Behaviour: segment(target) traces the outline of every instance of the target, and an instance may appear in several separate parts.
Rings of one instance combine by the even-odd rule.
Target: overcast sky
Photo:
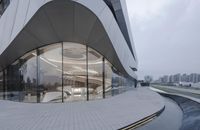
[[[200,0],[127,0],[128,9],[131,21],[131,22],[137,55],[139,61],[138,70],[138,75],[140,79],[144,77],[144,75],[150,75],[154,76],[154,79],[161,75],[167,74],[184,73],[194,73],[192,72],[200,73]]]

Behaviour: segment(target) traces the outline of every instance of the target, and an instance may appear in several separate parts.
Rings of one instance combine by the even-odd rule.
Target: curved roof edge
[[[131,68],[137,68],[137,63],[133,57],[130,51],[117,23],[110,10],[106,4],[103,1],[95,0],[88,2],[84,0],[77,0],[73,3],[78,3],[88,9],[86,12],[92,12],[97,18],[100,22],[96,22],[97,26],[96,30],[101,29],[102,33],[104,29],[107,35],[101,34],[103,38],[99,37],[99,42],[89,38],[88,40],[95,43],[96,41],[96,45],[90,45],[93,46],[102,46],[99,44],[105,42],[105,44],[109,42],[109,40],[112,45],[111,49],[112,48],[115,53],[107,53],[105,49],[103,54],[112,57],[113,57],[113,54],[116,54],[114,61],[122,70],[124,69],[127,73],[129,75],[134,78],[138,78]],[[23,9],[27,11],[25,16],[21,18],[24,19],[24,26],[21,25],[21,31],[18,27],[18,31],[14,28],[10,31],[11,36],[9,41],[13,41],[4,45],[5,50],[0,49],[1,54],[0,58],[1,62],[1,69],[7,65],[9,61],[3,61],[6,57],[4,56],[13,57],[17,58],[11,58],[12,60],[20,57],[18,54],[26,53],[22,51],[24,50],[19,49],[20,45],[27,46],[27,43],[23,38],[29,39],[34,44],[28,45],[30,47],[39,47],[38,43],[44,44],[43,38],[46,36],[41,37],[36,35],[37,31],[41,32],[43,30],[36,30],[39,28],[33,28],[38,26],[37,22],[40,18],[41,25],[46,24],[44,17],[50,20],[46,26],[51,26],[51,30],[45,30],[52,34],[48,36],[54,35],[56,39],[51,40],[47,39],[48,40],[44,42],[54,41],[63,41],[59,37],[57,32],[53,33],[54,32],[50,32],[56,28],[52,25],[52,21],[48,18],[50,17],[47,13],[48,11],[46,5],[50,4],[48,3],[71,2],[64,0],[58,2],[56,1],[47,0],[44,2],[38,0],[34,1],[29,0],[29,4],[27,4],[27,7]],[[15,15],[19,14],[18,13],[18,9],[20,10],[21,3],[19,1],[14,4],[18,4],[17,11]],[[18,20],[17,15],[15,18],[12,26],[14,27],[17,26],[16,20]],[[34,19],[39,11],[40,13],[38,19]],[[15,56],[13,55],[13,51],[17,51]],[[83,37],[80,42],[85,42]],[[98,28],[98,26],[103,26],[103,28]],[[14,37],[13,33],[16,33],[16,36]],[[46,10],[42,11],[43,7]],[[12,50],[17,48],[19,50]],[[27,51],[31,49],[25,49]],[[9,13],[7,13],[8,18]],[[11,8],[12,6],[8,7]],[[51,11],[53,10],[48,10]],[[0,23],[1,25],[1,20]]]

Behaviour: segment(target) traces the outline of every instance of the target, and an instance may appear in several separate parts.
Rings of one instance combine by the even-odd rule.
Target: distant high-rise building
[[[198,74],[194,73],[193,73],[189,75],[189,82],[197,83],[198,81]]]
[[[169,81],[169,76],[165,75],[164,77],[163,75],[163,81],[164,83],[168,83]]]
[[[193,80],[193,74],[190,74],[189,77],[189,82],[192,82]]]
[[[174,81],[175,83],[179,83],[181,78],[181,75],[179,74],[175,74],[174,77]]]
[[[174,82],[174,78],[173,75],[170,75],[169,78],[169,82],[172,83]]]
[[[161,83],[173,83],[188,82],[196,83],[200,82],[200,74],[195,73],[187,74],[186,73],[182,74],[178,73],[179,74],[171,75],[165,75],[161,77],[160,77],[158,81]]]
[[[200,82],[200,74],[198,74],[198,82]]]
[[[181,82],[187,82],[187,74],[183,74],[181,77]]]

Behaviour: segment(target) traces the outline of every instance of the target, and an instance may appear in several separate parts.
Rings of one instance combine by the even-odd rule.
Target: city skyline
[[[165,75],[161,76],[157,79],[153,80],[155,81],[163,83],[174,83],[187,82],[196,83],[200,82],[200,73],[176,73],[178,74]]]

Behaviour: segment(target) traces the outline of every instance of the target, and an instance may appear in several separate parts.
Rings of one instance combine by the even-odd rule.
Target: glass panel
[[[0,72],[0,100],[4,99],[3,98],[3,72]]]
[[[4,72],[5,73],[4,78],[5,81],[3,82],[5,83],[4,88],[5,86],[4,91],[4,97],[7,101],[7,84],[8,80],[7,73],[7,69],[5,69]]]
[[[112,84],[112,95],[115,95],[125,92],[126,88],[125,86],[126,84],[125,85],[126,80],[125,79],[122,75],[123,74],[121,74],[117,71],[116,70],[113,66],[113,68],[114,72],[113,70]]]
[[[126,90],[130,90],[135,88],[137,84],[137,81],[129,78],[127,78],[126,81]]]
[[[103,58],[99,53],[94,50],[90,48],[88,48],[88,77],[89,85],[88,83],[89,89],[89,99],[98,99],[103,97],[103,73],[102,75],[103,71],[103,61],[102,63]]]
[[[105,59],[103,63],[103,57],[103,56],[96,51],[88,47],[88,52],[85,45],[75,43],[65,42],[62,49],[62,43],[46,46],[44,47],[26,54],[4,70],[4,78],[3,76],[3,72],[0,72],[0,99],[6,99],[14,101],[33,102],[37,102],[37,98],[42,102],[61,102],[62,100],[67,101],[75,101],[86,100],[87,96],[87,75],[88,77],[88,86],[89,94],[88,96],[90,100],[99,99],[103,97],[103,78],[105,82],[105,97],[107,97],[119,94],[133,88],[132,86],[137,82],[130,79],[126,78]],[[105,68],[103,77],[103,64]],[[86,62],[87,58],[89,60]]]
[[[86,100],[87,91],[86,86],[86,77],[87,79],[86,72],[86,46],[84,45],[73,43],[64,43],[63,46],[63,82],[64,86],[63,90],[64,94],[64,101],[69,101]]]
[[[17,101],[21,101],[21,95],[20,90],[21,92],[22,88],[20,84],[20,74],[19,69],[20,65],[18,60],[11,65],[7,67],[6,78],[6,87],[7,91],[6,93],[6,97],[8,100]]]
[[[108,62],[110,61],[105,60],[105,78],[104,76],[105,80],[105,97],[109,97],[113,94],[111,93],[112,91],[112,76],[113,72],[112,71],[112,67],[111,69],[112,65]]]
[[[120,81],[120,85],[119,83],[120,87],[120,93],[122,93],[126,91],[127,86],[126,85],[126,81],[125,77],[121,74],[119,75]]]
[[[39,49],[39,54],[38,58],[39,62],[38,67],[39,65],[39,79],[40,97],[40,101],[43,102],[61,102],[62,100],[62,48],[61,44],[53,44],[55,45],[50,45],[43,48]]]
[[[21,92],[22,101],[25,102],[37,102],[37,68],[36,55],[36,51],[34,51],[27,54],[22,57],[21,57],[19,61],[21,66],[20,66],[19,70],[20,72],[21,88],[22,88],[20,94]]]

